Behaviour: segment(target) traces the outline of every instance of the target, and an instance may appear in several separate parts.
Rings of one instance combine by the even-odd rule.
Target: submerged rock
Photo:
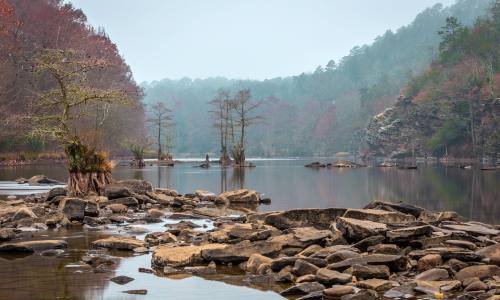
[[[305,167],[308,168],[325,168],[326,166],[327,165],[319,162],[311,162],[313,163],[306,164]]]
[[[67,242],[63,240],[38,240],[36,241],[25,241],[13,243],[5,243],[0,246],[0,252],[32,252],[40,250],[55,249],[67,248]]]
[[[128,283],[136,279],[127,276],[123,276],[123,275],[121,276],[117,276],[110,279],[110,281],[111,281],[118,284],[123,285]]]
[[[36,175],[34,176],[33,176],[26,182],[30,185],[49,185],[51,184],[64,185],[64,183],[58,181],[53,179],[49,179],[47,176],[43,175]]]

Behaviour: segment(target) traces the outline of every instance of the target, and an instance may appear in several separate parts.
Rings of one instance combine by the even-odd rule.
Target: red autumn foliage
[[[142,92],[134,80],[130,69],[121,56],[116,45],[111,41],[103,30],[97,30],[87,24],[87,19],[83,12],[62,0],[0,0],[0,71],[0,118],[7,120],[9,116],[14,120],[0,124],[0,151],[41,150],[52,150],[50,149],[40,149],[40,143],[34,146],[33,141],[25,142],[27,128],[19,120],[11,117],[26,114],[31,102],[36,101],[41,89],[51,89],[53,82],[39,78],[34,85],[33,66],[33,58],[43,49],[72,49],[83,52],[87,57],[104,60],[111,66],[88,74],[90,83],[96,88],[106,89],[111,88],[126,91],[133,101],[131,106],[105,108],[106,114],[105,122],[88,122],[81,125],[88,127],[96,137],[96,147],[103,148],[106,140],[106,150],[120,151],[121,147],[120,142],[126,136],[144,134],[144,113],[141,100]]]

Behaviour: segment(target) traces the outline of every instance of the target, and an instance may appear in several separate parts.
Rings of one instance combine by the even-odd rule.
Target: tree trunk
[[[474,127],[475,127],[474,124],[475,120],[474,119],[473,102],[471,101],[469,101],[469,109],[470,127],[471,138],[472,148],[472,153],[473,157],[476,157],[476,139]]]
[[[71,172],[70,170],[69,174],[68,189],[70,195],[77,196],[85,196],[94,193],[98,195],[101,195],[104,186],[112,182],[112,176],[110,171],[86,173],[82,172]]]

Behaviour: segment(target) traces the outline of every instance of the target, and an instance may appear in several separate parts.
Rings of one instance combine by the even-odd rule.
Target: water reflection
[[[258,209],[263,211],[310,207],[361,207],[374,200],[404,201],[435,210],[454,210],[466,217],[476,220],[499,224],[500,202],[496,201],[500,196],[500,171],[467,170],[456,168],[449,168],[439,165],[420,165],[418,170],[400,170],[396,168],[326,169],[315,170],[302,167],[307,162],[313,161],[309,160],[278,160],[257,161],[255,169],[244,169],[222,168],[213,164],[209,169],[193,168],[194,163],[179,164],[174,167],[158,166],[150,166],[140,169],[135,169],[128,167],[117,167],[114,171],[115,178],[120,179],[136,178],[150,181],[154,186],[173,188],[182,193],[187,193],[199,189],[219,192],[246,187],[255,189],[272,199],[271,206],[260,206]],[[59,180],[65,180],[66,172],[63,166],[31,166],[27,167],[0,169],[0,180],[11,180],[17,177],[28,177],[35,174],[44,174]]]

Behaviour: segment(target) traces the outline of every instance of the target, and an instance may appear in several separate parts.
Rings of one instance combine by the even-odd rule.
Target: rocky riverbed
[[[295,299],[478,299],[500,299],[500,227],[466,220],[453,212],[435,212],[403,203],[374,202],[362,209],[339,208],[317,209],[305,209],[260,213],[255,211],[258,205],[271,200],[262,198],[255,190],[239,190],[218,194],[200,190],[183,196],[171,189],[154,189],[147,181],[125,180],[106,186],[102,196],[91,196],[83,199],[66,196],[65,188],[55,188],[45,195],[0,202],[0,253],[55,256],[71,250],[64,238],[43,237],[31,233],[76,228],[95,231],[109,231],[109,227],[120,228],[105,236],[88,241],[90,249],[81,255],[80,261],[75,264],[97,273],[112,272],[118,259],[117,252],[151,256],[151,265],[143,267],[138,272],[170,277],[194,276],[274,291],[285,297]],[[124,286],[123,292],[135,295],[148,295],[148,289],[127,289],[127,284],[134,278],[116,276],[110,281]]]

